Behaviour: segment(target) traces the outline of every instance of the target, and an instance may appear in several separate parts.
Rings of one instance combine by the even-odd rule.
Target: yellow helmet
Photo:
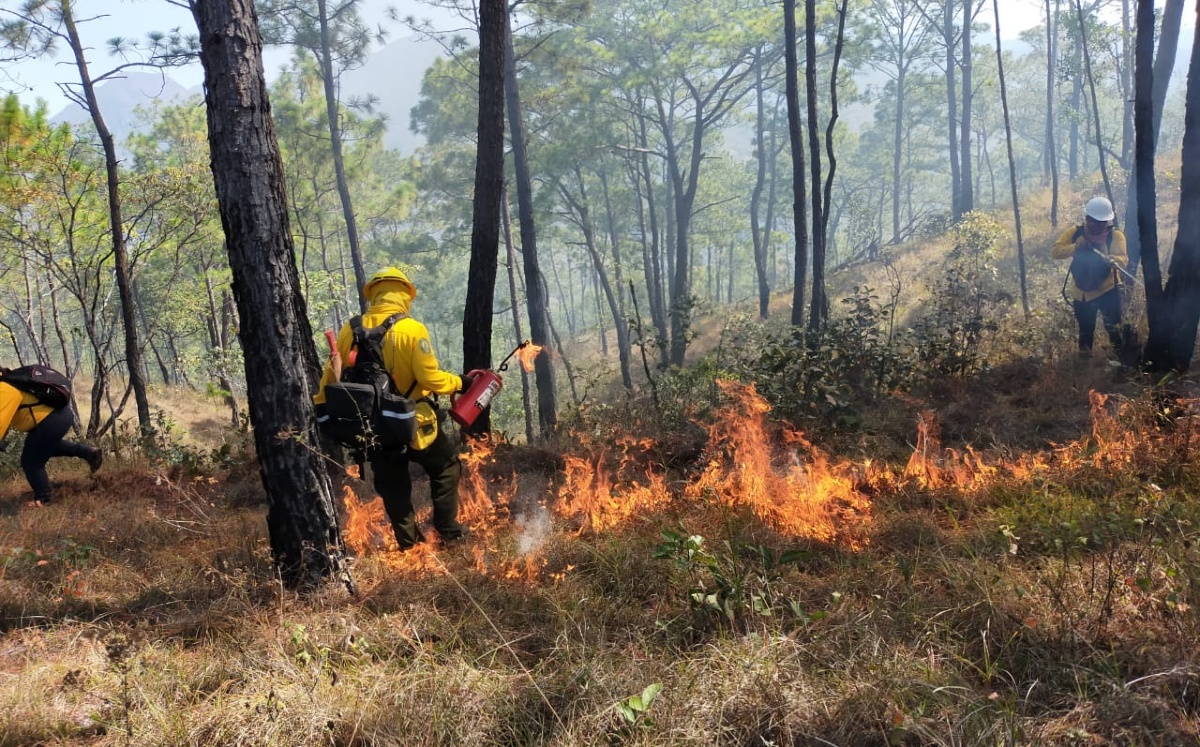
[[[412,298],[416,298],[417,292],[415,286],[407,277],[403,271],[395,267],[387,267],[377,272],[367,281],[362,290],[364,297],[369,301],[372,297],[374,287],[378,284],[390,281],[396,281],[404,285]]]

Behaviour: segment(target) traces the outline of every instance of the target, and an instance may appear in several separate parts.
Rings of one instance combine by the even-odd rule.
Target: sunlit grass
[[[926,487],[903,477],[904,462],[877,465],[873,516],[864,542],[854,550],[788,539],[737,506],[682,497],[607,524],[554,514],[554,486],[530,478],[552,511],[532,567],[522,561],[524,527],[510,517],[472,542],[488,542],[486,565],[471,545],[437,553],[420,569],[406,570],[373,550],[357,560],[358,597],[335,586],[303,598],[280,588],[271,568],[261,508],[244,498],[258,489],[252,470],[175,480],[159,470],[114,464],[95,477],[64,472],[59,504],[34,511],[20,506],[22,482],[14,476],[0,492],[0,736],[0,745],[43,743],[137,745],[632,744],[1086,744],[1089,737],[1131,744],[1184,744],[1197,738],[1195,578],[1200,578],[1194,489],[1199,474],[1187,406],[1161,429],[1153,398],[1130,399],[1102,408],[1072,441],[1032,454],[997,445],[976,454],[986,469],[960,485],[951,480]],[[664,530],[699,537],[702,563],[673,556]],[[519,450],[500,450],[489,475],[521,477]],[[619,707],[656,682],[663,689],[644,711]],[[720,609],[693,595],[699,588],[723,599]],[[697,477],[687,468],[670,476],[674,485]],[[607,495],[632,494],[627,485],[615,484]],[[943,470],[957,456],[939,454]]]

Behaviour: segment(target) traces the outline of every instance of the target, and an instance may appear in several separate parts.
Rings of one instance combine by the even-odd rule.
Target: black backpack
[[[1069,269],[1069,274],[1074,278],[1075,284],[1082,291],[1091,292],[1099,289],[1107,281],[1114,271],[1109,256],[1089,247],[1084,249],[1077,249],[1074,254]],[[1078,240],[1083,234],[1083,227],[1079,226],[1076,230],[1072,240]],[[1112,230],[1109,230],[1107,242],[1110,249],[1112,241]]]
[[[383,361],[382,342],[391,327],[407,315],[400,313],[389,316],[380,326],[368,329],[363,327],[361,315],[350,320],[357,356],[354,365],[343,368],[340,381],[327,384],[324,389],[325,405],[322,412],[318,412],[318,424],[330,438],[344,445],[369,452],[407,447],[415,436],[415,404],[406,396],[399,393]]]
[[[72,396],[71,380],[56,370],[49,367],[35,364],[11,369],[0,369],[0,380],[21,391],[32,394],[36,397],[39,403],[57,409],[69,406]]]

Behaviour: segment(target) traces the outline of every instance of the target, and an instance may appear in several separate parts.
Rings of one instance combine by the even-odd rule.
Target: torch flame
[[[530,342],[526,342],[517,349],[515,354],[520,362],[523,369],[527,372],[532,372],[534,369],[534,362],[536,358],[543,350],[544,346],[537,345]]]

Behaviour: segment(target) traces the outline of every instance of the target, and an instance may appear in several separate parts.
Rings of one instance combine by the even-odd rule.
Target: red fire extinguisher
[[[449,410],[450,417],[461,427],[467,428],[473,424],[481,412],[488,406],[492,399],[502,388],[502,378],[492,370],[477,370],[468,371],[467,376],[473,377],[473,383],[467,391],[461,394],[451,396],[451,406]]]

